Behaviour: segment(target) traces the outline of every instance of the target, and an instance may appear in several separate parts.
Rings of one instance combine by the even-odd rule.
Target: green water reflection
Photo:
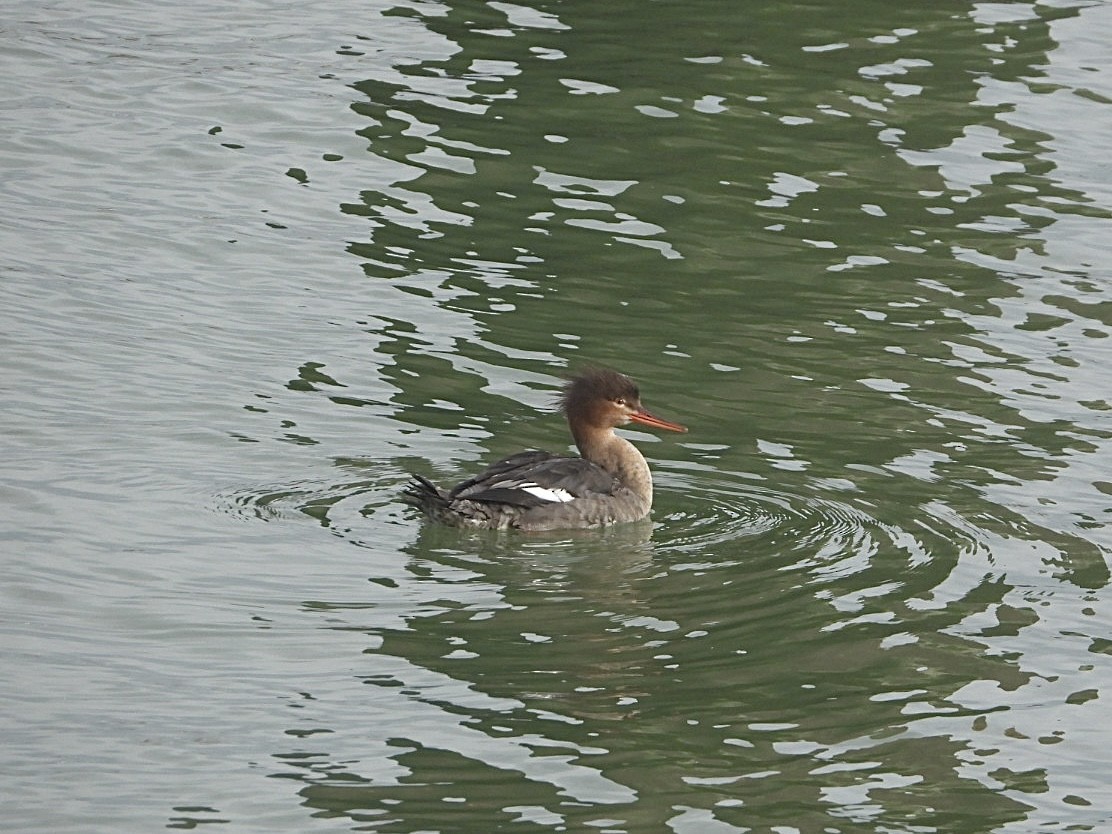
[[[367,683],[395,688],[426,717],[389,733],[390,756],[406,774],[391,782],[320,767],[302,795],[312,809],[374,821],[375,830],[850,831],[991,831],[1034,817],[1044,824],[1092,826],[1095,785],[1063,789],[1083,766],[1041,762],[1038,747],[1063,741],[1062,732],[1001,751],[1031,730],[1005,714],[1034,699],[1066,711],[1089,700],[1036,689],[1048,662],[1029,658],[1053,632],[1078,692],[1092,670],[1093,591],[1106,587],[1110,544],[1098,481],[1061,477],[1107,445],[1106,393],[1093,389],[1091,343],[1110,335],[1104,286],[1047,258],[1056,223],[1083,218],[1105,232],[1108,210],[1054,175],[1047,131],[1008,118],[1056,47],[1052,25],[1080,13],[1067,5],[732,4],[643,4],[398,6],[386,20],[428,31],[430,57],[377,65],[354,89],[370,156],[383,167],[343,211],[367,219],[368,237],[349,246],[365,267],[367,328],[378,335],[399,418],[420,435],[450,433],[454,454],[416,465],[450,479],[467,470],[460,462],[529,446],[564,448],[563,426],[539,410],[567,363],[604,361],[641,379],[648,403],[692,426],[689,442],[643,440],[658,473],[657,527],[551,541],[471,537],[427,528],[407,551],[415,582],[429,584],[427,607],[367,653]],[[436,675],[428,685],[375,672],[375,660],[392,656]],[[1042,281],[1062,298],[1017,320],[1009,310],[1029,297],[1027,282]],[[1069,383],[1086,392],[1073,407],[1049,387]],[[1084,319],[1067,339],[1023,340]],[[472,706],[446,680],[494,701]],[[494,601],[466,602],[469,586],[482,585]],[[1044,345],[1049,364],[1033,365],[1030,344]]]

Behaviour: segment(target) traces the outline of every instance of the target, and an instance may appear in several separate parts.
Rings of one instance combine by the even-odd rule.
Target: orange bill
[[[638,423],[655,428],[660,429],[678,432],[687,432],[688,430],[685,426],[664,420],[652,414],[643,408],[631,414],[631,420]]]

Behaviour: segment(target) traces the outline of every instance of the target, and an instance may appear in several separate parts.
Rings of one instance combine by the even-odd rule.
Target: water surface
[[[5,823],[18,831],[141,831],[221,825],[233,831],[1001,832],[1106,830],[1112,801],[1107,782],[1112,461],[1109,393],[1112,177],[1100,151],[1112,129],[1109,3],[824,4],[618,3],[609,4],[374,2],[357,5],[58,3],[16,5],[0,31],[0,59],[10,90],[2,116],[1,333],[5,349],[2,608]],[[651,408],[692,428],[683,438],[631,432],[657,473],[653,521],[572,535],[469,534],[424,525],[397,501],[410,470],[450,482],[521,446],[568,447],[552,398],[567,370],[594,361],[635,375]]]

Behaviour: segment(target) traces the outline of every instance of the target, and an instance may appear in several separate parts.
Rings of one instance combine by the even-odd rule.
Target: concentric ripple
[[[795,492],[754,482],[751,476],[700,469],[695,471],[675,470],[660,472],[653,524],[634,525],[621,540],[625,547],[638,542],[691,558],[698,563],[724,565],[759,554],[773,555],[782,568],[809,571],[826,578],[857,573],[878,557],[912,568],[961,550],[977,549],[982,543],[979,531],[940,505],[867,507],[847,488],[818,483],[806,484]],[[345,466],[347,478],[324,482],[305,481],[283,485],[257,485],[225,494],[218,499],[221,510],[248,519],[292,522],[309,518],[338,535],[357,540],[369,519],[390,524],[420,523],[408,517],[398,497],[406,475],[397,467],[361,465],[357,468]],[[601,536],[613,547],[615,531],[583,531],[528,538],[516,550],[550,549],[560,541],[579,550]]]
[[[399,512],[398,491],[402,476],[394,469],[387,467],[360,467],[359,478],[349,477],[334,481],[304,481],[281,485],[256,485],[218,495],[218,508],[234,516],[265,521],[296,521],[308,518],[336,534],[348,536],[358,530],[366,517],[381,510]]]
[[[775,554],[783,569],[807,570],[826,577],[845,575],[863,570],[878,556],[913,568],[961,548],[976,547],[976,535],[966,526],[947,518],[943,507],[866,507],[855,501],[852,491],[845,490],[846,497],[831,494],[835,489],[823,484],[808,485],[796,493],[755,483],[750,478],[717,471],[663,473],[656,517],[658,523],[657,544],[709,563],[720,564],[758,553]]]

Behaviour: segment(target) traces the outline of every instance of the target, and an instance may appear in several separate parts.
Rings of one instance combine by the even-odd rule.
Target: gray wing
[[[481,473],[455,487],[450,493],[449,500],[462,499],[484,502],[503,503],[528,508],[569,501],[590,495],[611,494],[617,485],[614,477],[595,464],[581,458],[558,456],[543,451],[530,451],[516,454],[497,462]]]

